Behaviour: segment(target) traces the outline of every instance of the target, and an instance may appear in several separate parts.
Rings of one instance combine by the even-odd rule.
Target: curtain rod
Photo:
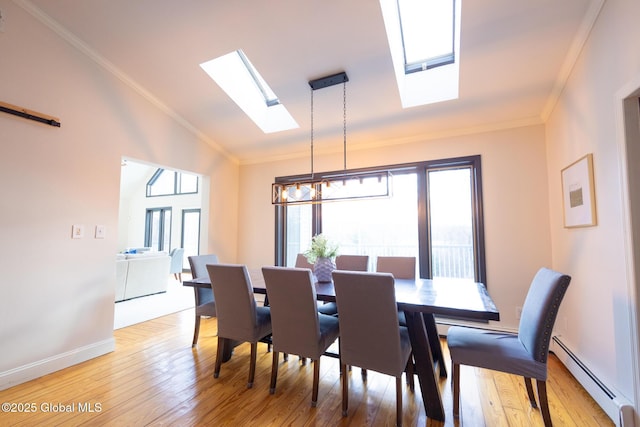
[[[0,111],[3,112],[39,122],[53,126],[58,127],[62,126],[58,118],[30,110],[0,101]]]

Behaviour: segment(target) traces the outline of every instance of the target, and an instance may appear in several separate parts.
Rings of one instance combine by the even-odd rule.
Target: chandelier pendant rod
[[[347,121],[346,114],[346,79],[343,83],[343,148],[344,166],[344,170],[347,171],[347,145],[346,132],[347,132],[346,128],[347,124],[346,119]]]
[[[315,179],[314,178],[314,90],[315,89],[311,88],[311,109],[310,107],[311,113],[311,133],[310,137],[311,153],[310,160],[311,180]]]

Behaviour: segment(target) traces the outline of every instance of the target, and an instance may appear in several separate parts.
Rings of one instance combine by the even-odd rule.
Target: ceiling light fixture
[[[284,178],[272,184],[272,204],[283,206],[297,204],[319,203],[340,200],[379,197],[386,197],[390,196],[391,176],[388,171],[368,171],[360,172],[347,170],[346,149],[346,84],[349,80],[345,72],[341,72],[329,76],[309,81],[311,92],[311,113],[310,162],[311,170],[309,175]],[[343,152],[344,170],[339,172],[314,173],[314,91],[341,83],[343,84]]]

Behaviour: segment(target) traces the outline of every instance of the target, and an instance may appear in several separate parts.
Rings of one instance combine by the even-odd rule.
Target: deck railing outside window
[[[432,247],[432,265],[433,277],[466,278],[474,279],[474,270],[473,245],[440,245],[434,244]]]

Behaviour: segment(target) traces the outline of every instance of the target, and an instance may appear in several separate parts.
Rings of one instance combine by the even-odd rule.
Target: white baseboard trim
[[[551,341],[550,348],[558,358],[618,427],[635,427],[635,422],[634,407],[627,399],[614,389],[603,382],[593,373],[588,368],[561,340],[558,336],[554,336]]]
[[[115,350],[115,340],[111,338],[106,340],[76,349],[25,365],[6,371],[0,373],[0,390],[4,390],[14,386],[40,377],[77,364],[111,352]]]

